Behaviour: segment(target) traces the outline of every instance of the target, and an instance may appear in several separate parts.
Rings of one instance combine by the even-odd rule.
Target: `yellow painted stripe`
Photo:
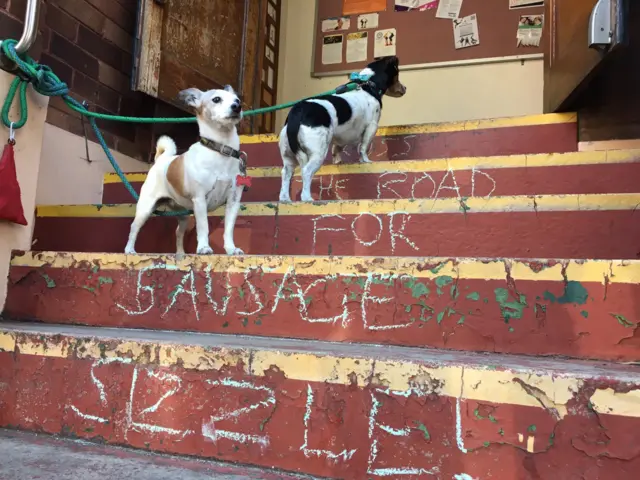
[[[360,353],[354,355],[347,350],[340,354],[332,352],[298,351],[290,347],[286,350],[242,346],[226,347],[168,343],[171,339],[119,338],[103,335],[75,333],[71,335],[63,327],[54,333],[26,328],[20,330],[0,327],[0,344],[8,347],[7,351],[18,351],[22,354],[35,355],[45,358],[58,358],[94,360],[116,358],[130,358],[137,366],[168,367],[206,371],[228,368],[241,368],[244,374],[253,377],[263,377],[275,367],[289,380],[347,385],[352,385],[354,380],[360,388],[370,385],[371,379],[375,377],[377,385],[384,385],[392,391],[405,392],[420,386],[420,379],[428,379],[430,389],[437,385],[436,391],[438,395],[464,399],[539,408],[545,408],[538,398],[542,395],[546,400],[546,407],[555,409],[561,417],[567,415],[567,405],[581,388],[586,378],[605,375],[610,372],[602,369],[593,372],[572,368],[569,361],[560,372],[550,371],[543,361],[536,369],[536,359],[529,360],[526,366],[491,365],[491,356],[483,357],[483,363],[441,361],[432,355],[420,361],[403,358],[380,358],[379,353],[368,357]],[[623,376],[612,372],[610,377],[615,378]],[[496,363],[505,357],[495,357]],[[523,388],[523,384],[529,387],[528,391]]]
[[[456,198],[379,200],[349,200],[307,203],[297,202],[289,204],[267,203],[245,203],[240,216],[273,216],[276,212],[281,216],[303,215],[307,216],[334,215],[358,215],[362,213],[384,215],[396,212],[415,214],[461,213],[470,214],[478,213],[521,212],[630,210],[635,210],[640,204],[640,194],[583,194],[561,195],[473,197],[460,200]],[[37,217],[98,217],[102,218],[133,217],[135,213],[135,204],[101,205],[63,205],[37,206]],[[224,216],[224,206],[209,213],[209,216]]]
[[[258,268],[267,273],[283,275],[292,269],[301,275],[321,275],[362,276],[364,272],[377,275],[407,275],[418,278],[433,279],[443,275],[455,278],[478,280],[504,280],[508,270],[512,279],[520,281],[571,281],[605,283],[605,277],[608,283],[629,284],[640,283],[640,261],[632,260],[554,260],[557,264],[535,271],[531,265],[540,264],[546,265],[549,261],[545,259],[520,260],[516,259],[497,259],[418,257],[359,257],[293,256],[206,256],[188,255],[178,261],[174,255],[135,255],[96,253],[37,252],[26,252],[14,257],[11,262],[12,267],[38,268],[43,267],[66,269],[84,267],[88,264],[107,270],[138,270],[156,265],[167,265],[182,271],[209,269],[214,272],[244,273]]]
[[[575,123],[577,120],[577,113],[561,113],[557,114],[547,114],[511,117],[462,121],[458,122],[451,122],[401,126],[380,127],[375,135],[382,136],[419,134],[442,133],[486,129],[516,127],[540,125],[546,125],[568,123]],[[241,144],[269,143],[278,141],[278,135],[274,134],[266,135],[244,135],[240,137]]]
[[[465,157],[404,161],[378,161],[364,165],[359,163],[355,164],[325,165],[315,174],[320,176],[339,175],[364,174],[428,172],[454,171],[478,169],[530,168],[630,163],[640,160],[640,149],[635,150],[593,151],[546,154],[522,155],[479,157]],[[279,178],[281,174],[281,167],[258,167],[248,169],[248,175],[256,178],[273,177]],[[129,182],[144,182],[147,173],[130,173],[125,175]],[[107,173],[104,177],[104,184],[121,183],[118,175],[114,173]]]

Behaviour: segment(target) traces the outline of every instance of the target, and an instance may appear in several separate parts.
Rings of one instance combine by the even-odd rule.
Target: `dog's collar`
[[[243,160],[246,154],[227,145],[205,138],[201,136],[200,141],[202,145],[223,155]]]

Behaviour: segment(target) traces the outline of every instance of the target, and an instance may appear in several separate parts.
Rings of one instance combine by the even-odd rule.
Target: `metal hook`
[[[10,123],[9,132],[9,143],[14,144],[15,144],[15,137],[14,122],[12,122]]]

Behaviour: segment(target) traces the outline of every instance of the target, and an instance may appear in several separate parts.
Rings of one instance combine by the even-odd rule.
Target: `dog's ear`
[[[222,88],[226,91],[231,93],[235,93],[235,91],[231,85],[226,85]]]
[[[196,88],[189,88],[178,93],[178,99],[187,105],[197,109],[201,106],[202,91]]]

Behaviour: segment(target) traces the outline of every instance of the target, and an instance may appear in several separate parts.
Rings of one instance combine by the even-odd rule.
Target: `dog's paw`
[[[311,195],[305,196],[307,195],[301,195],[301,201],[304,202],[314,202],[314,200],[312,196]]]
[[[226,253],[229,255],[243,255],[245,254],[243,250],[239,248],[235,247],[227,249],[226,248]]]
[[[176,260],[179,261],[183,260],[185,257],[185,252],[177,252],[175,255]]]
[[[292,199],[289,197],[280,197],[279,200],[280,203],[286,203],[284,204],[291,203],[292,203]]]
[[[366,164],[369,163],[373,163],[368,157],[364,156],[360,158],[360,163]]]
[[[334,155],[332,158],[333,164],[340,164],[342,162],[342,158],[341,155]]]
[[[205,246],[201,247],[198,247],[196,253],[199,255],[210,255],[214,253],[212,248],[209,246]]]
[[[124,253],[127,255],[137,255],[137,252],[132,248],[125,248],[125,249]]]

